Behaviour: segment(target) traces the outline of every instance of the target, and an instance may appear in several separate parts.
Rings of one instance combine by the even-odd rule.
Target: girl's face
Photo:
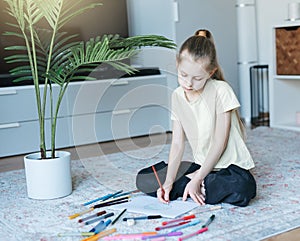
[[[177,64],[178,78],[178,82],[180,86],[184,89],[184,91],[188,93],[200,91],[204,88],[205,85],[207,80],[211,77],[211,74],[206,71],[206,67],[208,63],[207,59],[200,59],[196,61],[195,62],[187,51],[183,51],[180,56],[181,60]]]

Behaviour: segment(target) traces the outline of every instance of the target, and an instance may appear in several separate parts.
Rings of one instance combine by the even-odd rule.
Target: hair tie
[[[201,36],[207,38],[206,31],[204,30],[200,30],[196,32],[196,36]]]

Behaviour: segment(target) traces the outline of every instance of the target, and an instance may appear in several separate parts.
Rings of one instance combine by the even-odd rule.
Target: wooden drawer
[[[125,138],[156,133],[160,133],[168,131],[168,126],[169,116],[167,108],[154,105],[136,109],[130,109],[118,110],[111,112],[100,113],[74,116],[72,119],[72,139],[74,145],[81,145],[90,143],[94,143]]]
[[[90,81],[78,83],[71,83],[68,93],[68,98],[70,107],[71,115],[88,114],[99,112],[103,112],[121,109],[134,108],[153,103],[165,105],[168,99],[167,95],[168,91],[166,85],[166,77],[163,75],[155,75],[153,76],[148,76],[132,78],[124,78],[116,80],[112,80]]]
[[[37,113],[37,109],[35,97],[34,86],[22,86],[18,87],[14,87],[0,88],[0,123],[7,123],[25,121],[30,121],[38,119]],[[61,106],[60,112],[60,116],[64,116],[67,114],[66,107],[67,109],[66,100],[63,99]],[[59,90],[57,86],[53,86],[54,95],[57,95]],[[46,118],[50,116],[49,112],[49,108],[47,108],[46,113]],[[40,89],[43,90],[43,88]],[[49,105],[46,106],[49,107]]]

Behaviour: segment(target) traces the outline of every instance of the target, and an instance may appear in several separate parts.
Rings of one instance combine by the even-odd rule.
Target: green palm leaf
[[[53,30],[57,29],[57,25],[60,14],[62,8],[63,0],[35,0],[36,4],[40,10],[43,16],[44,16],[52,30]]]

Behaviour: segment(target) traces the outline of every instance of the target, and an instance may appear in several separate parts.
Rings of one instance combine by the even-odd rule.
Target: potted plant
[[[14,77],[16,81],[32,80],[35,90],[36,105],[39,119],[40,148],[39,152],[24,157],[28,196],[32,198],[43,199],[57,198],[70,194],[72,190],[70,168],[70,154],[58,151],[55,145],[57,118],[61,103],[70,81],[77,79],[84,80],[92,78],[84,74],[82,70],[91,70],[99,63],[107,63],[120,70],[130,74],[137,70],[122,61],[137,54],[140,48],[144,46],[157,46],[169,48],[175,48],[175,44],[164,36],[150,35],[122,38],[117,35],[107,35],[100,37],[92,38],[88,41],[75,41],[76,35],[70,35],[62,30],[63,26],[74,17],[88,10],[102,5],[96,1],[78,9],[78,5],[84,2],[84,0],[4,0],[7,4],[7,13],[16,19],[16,23],[6,23],[15,30],[4,33],[6,35],[21,39],[24,45],[6,47],[7,51],[15,51],[5,60],[9,63],[18,63],[18,67],[13,68],[10,72]],[[50,105],[51,137],[51,147],[47,150],[45,134],[46,105]],[[53,94],[53,84],[60,86],[58,96]],[[36,169],[46,165],[46,172]],[[46,29],[41,27],[40,22],[47,25]],[[54,181],[50,173],[51,169],[54,173]],[[57,191],[60,186],[64,186],[62,191]],[[33,171],[28,171],[27,168],[33,168]],[[48,164],[53,161],[56,165]],[[60,163],[64,167],[57,167]],[[66,174],[61,170],[66,169]],[[43,181],[49,179],[48,183]]]

